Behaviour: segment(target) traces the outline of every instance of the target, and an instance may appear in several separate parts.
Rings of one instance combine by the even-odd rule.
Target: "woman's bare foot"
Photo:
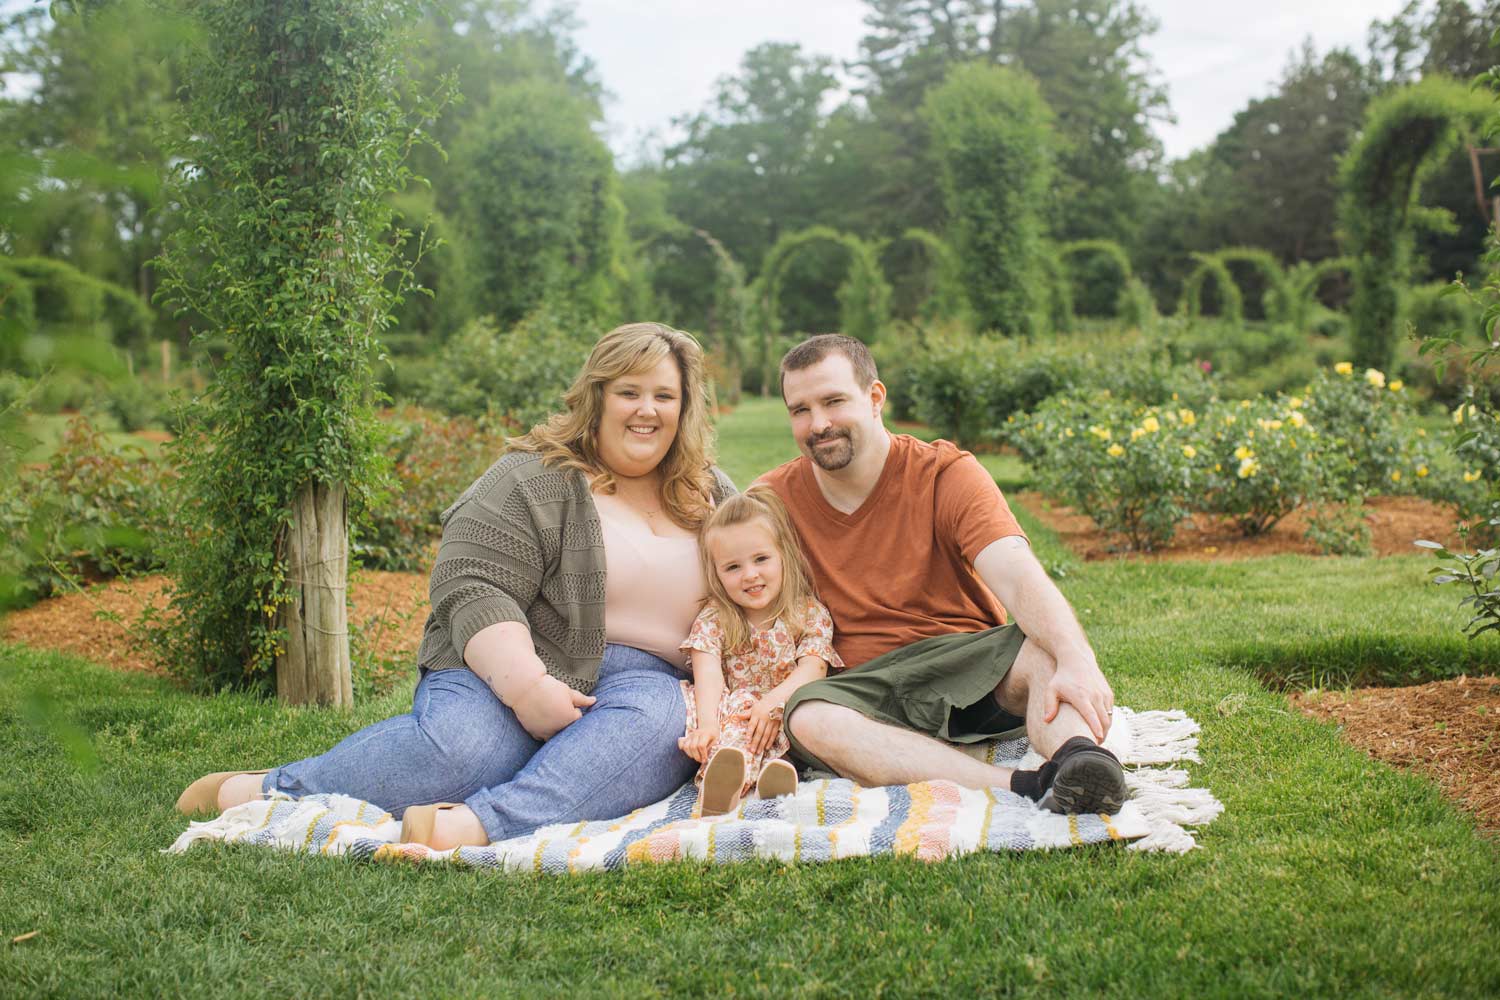
[[[438,810],[435,816],[432,834],[428,845],[436,850],[445,850],[462,846],[488,846],[490,838],[475,814],[466,806],[460,805]]]

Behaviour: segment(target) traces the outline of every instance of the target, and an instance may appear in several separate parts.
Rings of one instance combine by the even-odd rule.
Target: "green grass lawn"
[[[1144,856],[1109,846],[1053,854],[987,855],[936,864],[889,859],[791,867],[769,862],[722,868],[685,864],[572,877],[516,876],[274,855],[260,850],[199,846],[181,858],[158,853],[185,827],[171,805],[183,785],[207,769],[270,764],[320,751],[356,726],[406,709],[408,691],[363,704],[351,715],[284,708],[245,696],[195,697],[149,677],[122,675],[64,656],[0,646],[0,752],[10,764],[0,778],[0,995],[511,995],[1082,996],[1493,996],[1500,992],[1500,851],[1429,782],[1376,763],[1341,740],[1335,729],[1294,714],[1257,674],[1332,681],[1366,672],[1396,675],[1413,664],[1495,672],[1498,647],[1455,640],[1453,594],[1423,586],[1426,560],[1273,558],[1235,563],[1086,563],[1069,557],[1042,527],[1024,518],[1043,562],[1072,567],[1060,584],[1079,611],[1123,703],[1140,709],[1183,707],[1202,723],[1202,763],[1189,770],[1227,806],[1188,856]],[[777,401],[750,400],[720,423],[722,463],[740,485],[796,452]]]

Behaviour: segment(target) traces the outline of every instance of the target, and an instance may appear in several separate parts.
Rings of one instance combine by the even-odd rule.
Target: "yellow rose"
[[[1418,478],[1425,478],[1429,473],[1428,467],[1424,465],[1419,465],[1415,470]]]
[[[1064,436],[1067,438],[1072,438],[1074,435],[1074,430],[1070,427],[1064,429]]]
[[[1111,432],[1108,428],[1104,428],[1096,425],[1089,426],[1089,432],[1101,440],[1109,440],[1111,437]]]
[[[1292,410],[1288,417],[1290,422],[1294,428],[1302,428],[1306,423],[1306,419],[1299,410]]]
[[[1214,467],[1214,472],[1222,472],[1222,463],[1216,463]]]
[[[1142,424],[1143,429],[1149,433],[1157,433],[1160,429],[1160,424],[1155,416],[1147,416]]]
[[[1234,414],[1226,414],[1224,417],[1224,423],[1227,425],[1231,425],[1236,422],[1237,418]]]
[[[1131,430],[1130,439],[1134,441],[1145,435],[1148,431],[1142,427],[1136,427]]]
[[[1184,445],[1182,448],[1182,452],[1185,457],[1189,459],[1195,458],[1197,453],[1195,448],[1191,445]]]
[[[1367,368],[1364,374],[1365,380],[1373,387],[1378,389],[1386,387],[1386,378],[1384,374],[1378,370],[1373,368]]]
[[[1303,400],[1301,397],[1291,397],[1288,401],[1289,408],[1294,410],[1302,408]]]
[[[1390,391],[1397,392],[1401,391],[1404,387],[1404,381],[1397,379],[1390,382],[1388,387]]]
[[[1241,461],[1237,471],[1238,477],[1242,479],[1246,479],[1252,477],[1258,472],[1259,468],[1258,462],[1252,457],[1248,457]]]
[[[1253,451],[1248,447],[1242,445],[1235,450],[1234,455],[1235,458],[1242,461],[1253,457]]]
[[[1241,409],[1247,409],[1251,407],[1251,401],[1247,400],[1241,400],[1239,405]]]
[[[1352,374],[1353,368],[1352,363],[1347,361],[1342,361],[1333,366],[1336,373],[1343,376],[1348,376]]]
[[[1193,426],[1196,422],[1196,417],[1193,411],[1189,409],[1182,409],[1178,411],[1178,417],[1185,426]]]
[[[1112,457],[1118,457],[1124,454],[1125,450],[1120,444],[1116,443],[1110,446],[1107,450],[1107,453]]]
[[[1402,478],[1402,474],[1401,470],[1394,470],[1390,475],[1391,482],[1399,483]]]
[[[1463,474],[1463,482],[1468,483],[1475,482],[1481,478],[1481,474],[1476,471],[1470,471],[1466,470]]]

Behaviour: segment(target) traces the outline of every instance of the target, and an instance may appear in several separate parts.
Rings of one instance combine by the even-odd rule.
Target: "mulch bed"
[[[127,628],[147,605],[162,606],[167,578],[155,576],[114,582],[46,600],[7,616],[0,630],[0,638],[38,648],[70,653],[120,670],[165,674],[143,649],[131,641]],[[362,571],[352,584],[350,629],[363,629],[373,654],[384,659],[402,659],[414,665],[427,609],[427,578],[424,574]]]
[[[1008,495],[1011,502],[1020,504],[1060,537],[1066,546],[1086,560],[1125,558],[1158,561],[1185,560],[1230,560],[1290,553],[1316,555],[1317,548],[1303,537],[1308,523],[1300,512],[1293,512],[1263,535],[1245,538],[1228,519],[1198,514],[1180,524],[1172,541],[1159,550],[1141,553],[1128,550],[1125,539],[1101,531],[1091,518],[1031,490]],[[1458,540],[1454,527],[1456,519],[1452,506],[1410,496],[1378,496],[1365,501],[1365,521],[1371,527],[1374,552],[1379,555],[1431,555],[1411,544],[1417,539],[1427,539],[1453,546]]]
[[[1415,771],[1436,780],[1445,794],[1476,815],[1482,828],[1500,833],[1500,677],[1461,677],[1412,687],[1302,692],[1289,696],[1293,705],[1310,716],[1339,724],[1346,739],[1374,757],[1399,768]]]

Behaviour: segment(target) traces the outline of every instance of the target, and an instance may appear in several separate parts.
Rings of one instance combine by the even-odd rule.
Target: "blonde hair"
[[[732,601],[717,573],[710,542],[714,531],[762,519],[770,525],[774,545],[782,560],[782,589],[769,608],[769,621],[782,620],[796,642],[807,628],[806,613],[808,603],[816,598],[811,574],[786,508],[772,489],[764,484],[754,484],[743,493],[727,497],[710,515],[700,531],[700,557],[709,592],[707,604],[715,609],[724,631],[724,654],[738,653],[748,646],[751,632],[744,610]]]
[[[610,495],[616,490],[615,475],[604,463],[598,451],[597,434],[603,409],[604,384],[618,378],[648,371],[669,357],[675,361],[681,378],[682,403],[676,436],[659,465],[661,504],[674,521],[686,527],[698,527],[711,510],[714,486],[710,402],[701,347],[691,335],[660,323],[633,323],[617,327],[601,336],[564,397],[565,409],[523,435],[506,440],[509,450],[536,452],[549,467],[579,469],[589,477],[591,491]]]

